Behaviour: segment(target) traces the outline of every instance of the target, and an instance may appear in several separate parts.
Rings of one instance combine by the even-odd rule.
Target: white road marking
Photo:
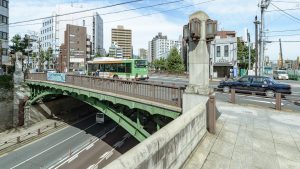
[[[26,160],[25,160],[22,162],[10,168],[11,169],[13,169],[27,162],[40,155],[59,145],[67,141],[81,133],[86,132],[84,131],[92,127],[98,123],[94,123],[94,124],[84,129],[84,130],[77,133],[72,136],[71,136],[68,138],[64,140],[63,140],[60,142],[54,145],[39,153],[31,157]]]
[[[89,150],[90,148],[94,146],[94,143],[93,143],[89,145],[85,148],[85,150]]]
[[[248,99],[243,99],[246,100],[255,102],[266,103],[270,104],[270,103],[275,105],[277,103],[273,102],[260,100]],[[282,107],[284,104],[285,103],[281,103]]]
[[[54,168],[57,169],[63,165],[68,161],[65,161],[69,158],[67,157],[64,158],[49,168],[50,169]],[[94,145],[90,147],[93,147],[96,142],[100,140],[97,138],[93,141],[94,142],[88,144],[86,148],[80,149],[82,150],[79,150],[77,154],[79,154],[86,150],[88,150],[87,147],[89,147],[90,145]],[[113,131],[115,130],[117,126],[114,127],[110,130],[105,133],[104,136],[105,136],[112,131]],[[94,165],[90,166],[90,167],[94,167],[92,166]],[[83,147],[85,147],[84,145]]]
[[[74,160],[78,157],[78,154],[75,155],[68,160],[68,163],[72,162]]]

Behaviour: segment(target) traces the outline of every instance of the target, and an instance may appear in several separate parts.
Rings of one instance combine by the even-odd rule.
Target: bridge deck
[[[147,82],[129,81],[114,79],[110,79],[88,76],[65,75],[65,82],[55,82],[47,80],[47,74],[43,73],[34,73],[28,75],[27,80],[37,81],[60,85],[71,85],[76,87],[85,88],[91,90],[102,91],[124,96],[130,97],[136,100],[141,100],[148,101],[161,106],[164,105],[167,107],[176,107],[181,108],[182,95],[185,87],[171,86],[151,83]]]

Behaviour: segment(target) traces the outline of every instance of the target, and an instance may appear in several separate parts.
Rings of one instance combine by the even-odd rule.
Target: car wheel
[[[266,96],[270,98],[273,98],[275,96],[275,92],[272,90],[266,90]]]
[[[118,76],[119,75],[115,75],[114,74],[113,79],[119,79]]]
[[[223,87],[223,92],[225,93],[229,93],[230,91],[230,87],[226,86]]]

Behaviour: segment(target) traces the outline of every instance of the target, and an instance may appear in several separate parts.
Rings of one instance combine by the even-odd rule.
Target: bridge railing
[[[185,87],[183,86],[177,86],[157,84],[152,83],[145,81],[131,81],[116,79],[112,79],[104,78],[89,76],[66,75],[64,84],[67,84],[80,87],[97,90],[115,93],[116,94],[120,94],[136,98],[144,99],[169,105],[180,107],[182,106],[182,97]],[[43,73],[28,74],[28,79],[34,80],[47,81],[47,74]],[[59,81],[55,83],[60,83]]]

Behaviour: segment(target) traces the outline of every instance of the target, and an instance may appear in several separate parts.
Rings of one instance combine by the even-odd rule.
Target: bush
[[[0,77],[0,90],[1,88],[8,89],[12,89],[13,87],[13,76],[11,75],[3,75],[1,76]]]

